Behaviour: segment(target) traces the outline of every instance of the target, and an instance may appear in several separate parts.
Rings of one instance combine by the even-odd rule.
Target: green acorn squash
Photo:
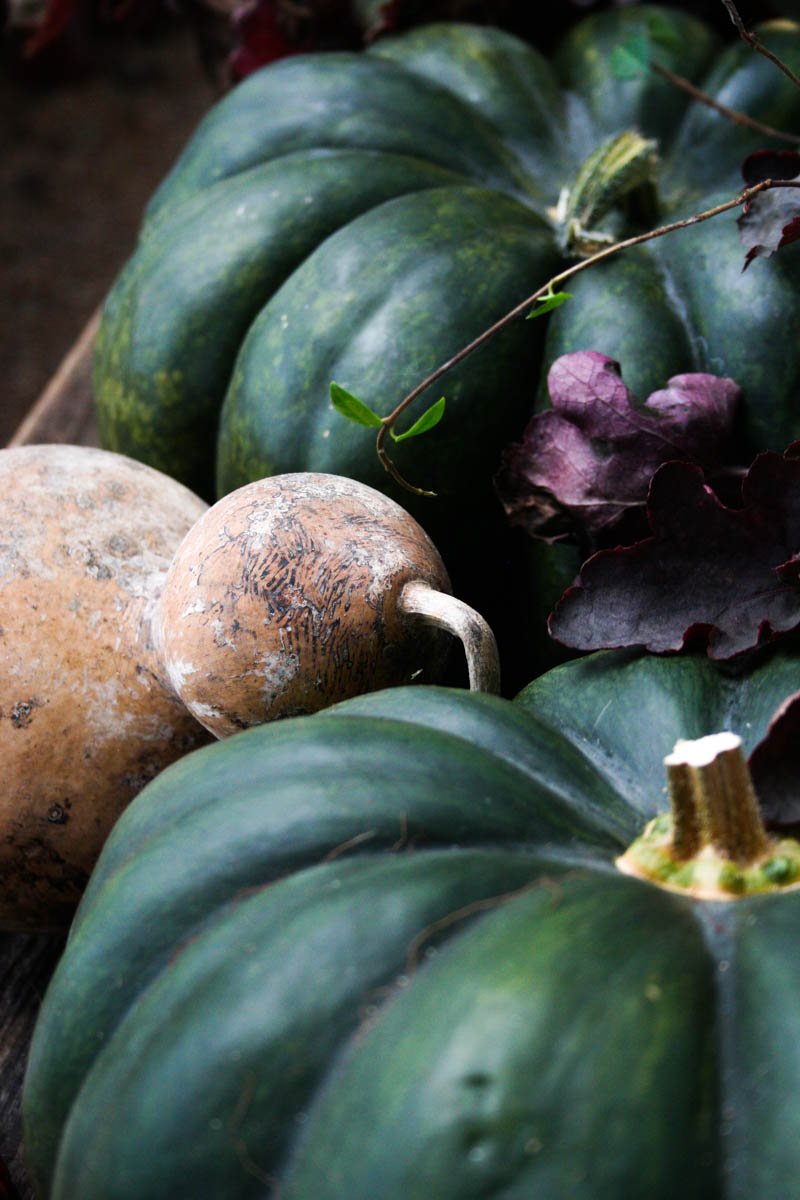
[[[722,51],[716,34],[685,12],[639,4],[594,16],[574,28],[553,62],[506,32],[475,25],[434,24],[377,42],[365,52],[291,56],[253,74],[212,109],[149,205],[139,246],[107,299],[97,350],[95,388],[102,445],[142,459],[209,495],[216,453],[218,495],[266,475],[310,470],[351,476],[390,494],[410,510],[441,550],[457,593],[488,618],[506,662],[523,657],[516,689],[541,668],[539,643],[523,651],[518,635],[528,598],[558,564],[521,564],[524,535],[508,531],[491,483],[503,447],[519,437],[553,358],[571,349],[597,349],[621,362],[627,384],[643,399],[675,373],[700,370],[734,377],[746,392],[740,461],[767,447],[781,450],[800,433],[794,400],[800,380],[795,330],[800,290],[800,256],[794,247],[747,270],[732,215],[656,242],[575,278],[572,299],[546,323],[517,321],[424,393],[410,420],[444,391],[448,402],[443,423],[392,451],[406,479],[438,494],[435,500],[409,496],[381,468],[370,433],[332,410],[328,386],[335,381],[385,414],[416,384],[571,260],[557,216],[559,199],[600,145],[622,131],[641,131],[624,168],[604,169],[590,196],[596,222],[614,236],[689,213],[740,191],[740,161],[764,139],[695,104],[656,73],[616,80],[608,62],[618,44],[654,27],[663,63],[779,128],[800,126],[800,92],[771,64],[740,41]],[[762,31],[767,45],[800,71],[800,26],[779,22]],[[546,601],[546,611],[576,570],[571,558]],[[648,180],[653,142],[660,157],[656,192]]]
[[[636,128],[658,147],[658,195],[640,175],[653,156],[640,140],[632,162],[596,187],[597,221],[615,235],[692,212],[740,190],[739,164],[765,139],[696,104],[654,72],[621,82],[609,67],[613,49],[656,21],[662,61],[727,101],[788,130],[800,124],[800,94],[776,68],[741,42],[720,51],[717,35],[685,12],[641,5],[591,17],[574,28],[552,64],[530,46],[497,29],[451,23],[435,24],[379,41],[365,53],[326,53],[288,57],[248,77],[211,111],[150,203],[138,248],[107,299],[98,342],[95,387],[102,444],[159,467],[209,496],[216,448],[219,495],[268,474],[311,470],[347,475],[384,490],[411,510],[440,548],[458,593],[482,612],[505,642],[497,599],[519,584],[507,563],[519,531],[504,542],[502,514],[490,488],[503,446],[519,437],[547,366],[562,351],[591,348],[621,360],[627,384],[643,399],[675,372],[706,370],[734,377],[746,391],[742,461],[800,436],[795,400],[800,379],[796,342],[800,262],[795,247],[741,274],[743,255],[732,215],[662,240],[585,273],[569,285],[576,298],[553,315],[544,347],[545,320],[514,323],[422,396],[412,418],[444,391],[449,406],[441,426],[393,452],[405,477],[439,498],[421,501],[398,488],[379,464],[370,432],[343,419],[329,404],[332,380],[383,412],[568,261],[554,210],[590,155],[611,136]],[[800,29],[788,22],[762,32],[767,44],[800,71]],[[615,204],[615,195],[637,180],[639,187]]]
[[[748,748],[762,737],[772,711],[800,682],[800,661],[780,652],[746,673],[691,657],[663,660],[615,651],[574,661],[540,678],[514,702],[447,689],[401,688],[358,698],[321,713],[250,730],[183,759],[152,782],[121,818],[102,854],[41,1011],[29,1061],[24,1098],[27,1153],[42,1195],[61,1200],[229,1200],[280,1195],[283,1200],[457,1200],[493,1196],[517,1200],[624,1197],[774,1200],[800,1170],[796,1084],[800,1068],[800,889],[707,902],[616,871],[613,860],[664,805],[662,758],[679,738],[737,729]]]

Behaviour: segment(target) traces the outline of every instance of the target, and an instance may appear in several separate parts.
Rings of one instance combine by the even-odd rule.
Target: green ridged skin
[[[414,481],[437,492],[438,502],[420,501],[389,481],[374,451],[374,440],[366,431],[317,401],[331,380],[359,378],[378,410],[388,411],[394,399],[388,380],[409,391],[439,360],[460,350],[466,330],[473,337],[505,311],[509,294],[523,300],[529,280],[554,260],[547,229],[515,200],[468,186],[431,188],[384,203],[331,236],[303,264],[263,308],[243,344],[230,383],[220,429],[219,489],[225,494],[264,470],[263,447],[269,447],[268,474],[285,473],[302,449],[306,470],[352,475],[391,494],[425,524],[434,541],[445,539],[461,514],[469,538],[491,500],[489,484],[496,465],[497,439],[511,440],[526,417],[540,343],[535,327],[519,325],[499,337],[504,354],[498,361],[495,346],[451,371],[445,387],[430,388],[428,403],[447,392],[448,418],[414,444]],[[454,425],[470,429],[456,456],[451,453],[450,436]],[[461,298],[456,309],[442,304],[442,296],[457,288]],[[327,284],[334,278],[339,303],[331,308]],[[463,480],[474,480],[473,495],[464,495]],[[265,401],[257,406],[249,400],[258,393]],[[476,408],[475,392],[488,399]],[[394,236],[386,241],[387,222]]]
[[[454,23],[431,24],[376,43],[365,52],[291,56],[247,78],[210,111],[148,207],[139,246],[108,297],[98,342],[94,385],[102,444],[174,475],[209,499],[267,474],[322,469],[375,484],[411,509],[437,543],[459,593],[494,625],[504,660],[513,660],[536,581],[523,593],[519,531],[509,531],[490,485],[504,446],[520,438],[555,356],[590,348],[619,359],[627,384],[643,400],[675,373],[704,370],[734,377],[745,391],[740,460],[799,438],[800,361],[795,336],[800,254],[794,246],[741,272],[743,258],[733,214],[662,240],[569,281],[574,299],[535,323],[518,322],[420,397],[406,417],[409,424],[444,393],[448,409],[436,432],[388,448],[405,479],[439,497],[419,503],[378,465],[372,432],[349,423],[330,407],[329,384],[334,381],[384,415],[436,368],[566,264],[553,214],[560,195],[601,143],[633,128],[658,144],[657,204],[638,212],[619,204],[598,223],[617,236],[689,213],[740,190],[739,164],[764,139],[699,106],[652,71],[628,82],[613,78],[608,57],[656,14],[673,38],[660,52],[665,65],[784,129],[800,127],[800,92],[771,64],[740,41],[728,47],[687,12],[636,4],[589,17],[575,27],[552,60],[500,30]],[[764,42],[800,70],[800,31],[789,24],[763,31]],[[542,663],[538,636],[513,685],[519,687]],[[519,596],[510,609],[498,596]]]
[[[209,450],[216,438],[221,396],[225,393],[241,343],[264,302],[329,233],[398,192],[453,183],[459,175],[415,158],[348,150],[299,151],[213,183],[153,219],[140,248],[106,304],[97,347],[100,434],[104,444],[117,444],[120,430],[137,428],[137,457],[146,444],[148,461],[168,473],[176,473],[176,451],[183,461],[177,473],[209,488]],[[357,192],[351,184],[354,173],[363,179]]]
[[[405,687],[357,698],[318,714],[253,729],[184,758],[151,783],[122,816],[99,860],[42,1007],[30,1055],[24,1097],[27,1154],[42,1200],[247,1200],[280,1195],[281,1200],[617,1200],[623,1196],[670,1200],[773,1200],[800,1171],[796,1081],[800,1065],[800,891],[711,903],[688,899],[617,872],[613,860],[665,805],[663,759],[677,739],[733,728],[751,750],[781,700],[800,686],[799,659],[776,652],[749,670],[722,668],[704,658],[661,659],[614,651],[570,662],[537,679],[513,702],[459,690]]]

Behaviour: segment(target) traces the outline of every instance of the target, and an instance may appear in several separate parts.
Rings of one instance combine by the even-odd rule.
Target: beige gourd
[[[401,507],[369,487],[334,475],[298,474],[263,479],[225,497],[210,509],[183,486],[146,466],[109,452],[84,447],[34,446],[0,451],[0,752],[3,764],[0,864],[5,884],[0,901],[0,928],[56,928],[68,921],[103,842],[120,812],[155,773],[200,743],[277,717],[312,712],[354,694],[403,683],[441,680],[454,633],[465,645],[471,687],[491,691],[500,689],[495,638],[478,614],[451,596],[446,569],[426,533]]]
[[[208,739],[207,734],[165,684],[155,659],[150,629],[153,608],[175,550],[207,506],[186,488],[154,470],[116,454],[83,447],[44,445],[0,450],[0,820],[0,926],[7,928],[58,928],[69,920],[100,848],[117,816],[144,784],[170,762]]]
[[[465,644],[472,688],[498,691],[499,677],[495,639],[480,616],[452,596],[445,566],[427,534],[400,506],[372,488],[340,476],[298,472],[253,482],[221,499],[192,528],[176,554],[165,581],[155,619],[155,637],[170,684],[196,718],[219,738],[275,718],[313,712],[347,697],[400,683],[439,681],[455,633]]]

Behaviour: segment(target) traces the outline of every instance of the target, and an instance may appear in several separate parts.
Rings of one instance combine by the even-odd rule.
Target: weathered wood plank
[[[29,1044],[42,996],[64,945],[64,935],[0,934],[0,1159],[5,1164],[13,1191],[7,1186],[6,1191],[13,1200],[32,1200],[34,1194],[26,1173],[23,1150],[20,1108],[22,1085]],[[2,1173],[0,1173],[0,1195],[3,1195]]]
[[[45,389],[15,433],[8,445],[13,446],[54,442],[71,444],[98,445],[91,394],[91,377],[92,351],[100,316],[99,308],[95,313]]]

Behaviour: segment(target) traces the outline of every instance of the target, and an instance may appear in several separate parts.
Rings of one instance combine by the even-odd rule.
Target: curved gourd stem
[[[496,641],[492,630],[481,615],[456,597],[436,590],[421,580],[412,580],[403,586],[398,601],[399,610],[405,614],[417,616],[457,637],[463,644],[467,662],[470,690],[497,694],[500,690],[500,667]]]

